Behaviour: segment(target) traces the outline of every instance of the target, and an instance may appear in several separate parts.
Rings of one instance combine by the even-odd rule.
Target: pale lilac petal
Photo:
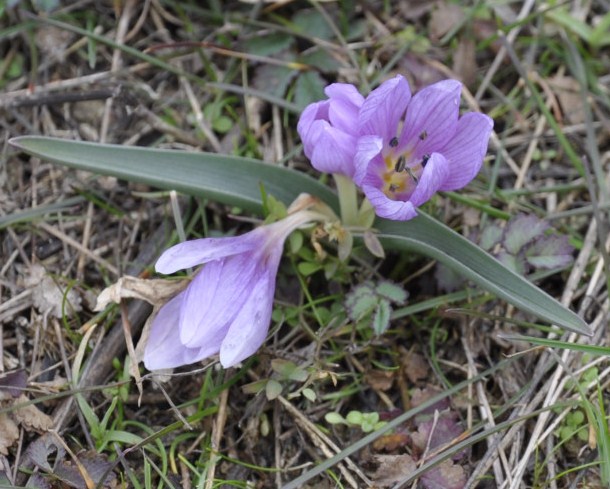
[[[448,163],[444,156],[438,153],[433,153],[428,160],[426,165],[419,179],[417,186],[410,197],[410,200],[414,206],[418,207],[429,200],[435,192],[437,192],[449,174]]]
[[[443,80],[427,87],[416,93],[408,106],[400,140],[400,145],[417,145],[413,155],[418,158],[443,148],[456,131],[459,113],[459,107],[461,91],[461,83],[456,80]]]
[[[369,200],[375,211],[378,216],[393,220],[407,220],[411,219],[417,215],[416,210],[412,202],[408,201],[391,200],[376,186],[374,186],[363,184],[363,190],[366,196]]]
[[[354,137],[335,128],[325,121],[316,121],[312,127],[312,132],[317,131],[316,143],[312,154],[310,158],[312,165],[319,171],[329,173],[339,173],[347,176],[352,177],[354,173],[354,163],[353,159],[355,150],[356,141]]]
[[[180,309],[184,295],[184,291],[172,299],[160,309],[157,315],[153,320],[147,343],[144,352],[144,365],[149,371],[176,367],[193,363],[203,358],[198,348],[193,349],[185,347],[181,342],[177,340],[178,334],[178,319],[180,315]],[[217,342],[217,351],[220,351],[220,342]]]
[[[157,272],[165,274],[170,274],[180,270],[193,267],[209,261],[249,251],[257,247],[260,236],[260,232],[256,229],[243,235],[235,237],[211,238],[206,238],[188,241],[176,245],[168,249],[162,254],[156,263],[155,268]]]
[[[464,187],[478,174],[487,150],[489,137],[493,127],[493,120],[487,116],[479,113],[467,113],[460,118],[455,135],[442,152],[448,162],[450,172],[440,189],[445,191],[458,189]]]
[[[364,98],[353,85],[337,83],[329,86],[324,90],[328,97],[329,95],[330,101],[328,112],[328,119],[332,126],[348,134],[356,135],[358,112],[364,100]]]
[[[361,106],[364,100],[364,98],[358,91],[354,85],[343,83],[333,83],[325,88],[324,93],[332,100],[341,100],[355,106]]]
[[[355,172],[353,176],[353,180],[357,185],[361,185],[371,162],[376,156],[380,155],[383,147],[383,141],[381,137],[372,135],[370,136],[363,136],[358,139],[356,149],[356,153],[354,159]]]
[[[186,290],[186,295],[183,302],[180,321],[180,341],[186,346],[193,348],[202,347],[209,337],[213,337],[233,320],[239,309],[244,303],[251,288],[255,287],[260,263],[250,252],[208,263],[197,275]]]
[[[329,100],[313,103],[307,106],[302,113],[297,124],[297,130],[303,143],[305,155],[310,159],[317,140],[315,131],[312,132],[313,123],[319,120],[328,120]]]
[[[233,366],[253,354],[263,343],[267,335],[271,319],[276,275],[275,271],[267,269],[259,278],[247,301],[241,308],[230,326],[221,346],[220,353],[220,363],[226,368]]]
[[[397,136],[398,123],[403,116],[411,98],[410,89],[406,80],[401,76],[397,76],[379,85],[377,89],[373,90],[366,98],[360,110],[358,122],[358,130],[361,135],[380,135],[386,144],[393,138]]]

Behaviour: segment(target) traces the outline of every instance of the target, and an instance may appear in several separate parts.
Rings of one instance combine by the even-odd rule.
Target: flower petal
[[[180,314],[180,310],[185,293],[181,292],[162,307],[156,316],[153,320],[150,332],[144,353],[144,365],[149,371],[176,367],[193,363],[203,358],[200,354],[200,348],[193,349],[185,347],[178,339],[178,322]],[[220,348],[220,342],[217,342],[217,352]]]
[[[253,257],[251,253],[245,253],[221,260],[216,260],[209,263],[198,273],[185,291],[185,296],[181,310],[179,331],[180,341],[186,346],[193,348],[199,348],[204,347],[209,338],[214,337],[221,331],[226,329],[245,302],[251,288],[256,286],[256,282],[260,266],[260,261]]]
[[[231,367],[254,353],[263,343],[268,332],[273,306],[273,301],[277,268],[268,267],[261,275],[246,302],[241,308],[229,328],[220,350],[220,361],[224,368]],[[279,262],[279,255],[277,261]]]
[[[381,136],[385,144],[397,135],[398,125],[399,121],[403,116],[411,98],[411,94],[409,86],[405,78],[399,75],[384,82],[367,96],[359,112],[358,125],[358,132],[362,135],[376,135]]]
[[[364,101],[364,97],[357,91],[356,87],[350,84],[336,83],[328,86],[325,90],[326,95],[330,98],[330,103],[328,111],[328,119],[332,126],[346,133],[355,135],[357,129],[355,121],[357,120],[359,110]]]
[[[376,213],[378,216],[393,220],[402,220],[402,221],[411,219],[417,215],[416,209],[410,201],[390,200],[377,186],[365,184],[362,187],[365,194],[374,208]]]
[[[442,152],[448,162],[450,172],[440,189],[447,191],[461,188],[468,184],[479,172],[485,155],[487,151],[489,136],[493,127],[493,120],[484,114],[476,113],[467,113],[460,118],[455,135]]]
[[[449,174],[448,163],[444,156],[438,153],[432,153],[421,175],[418,183],[415,189],[409,199],[414,206],[418,207],[429,200],[435,192],[437,192]]]
[[[297,130],[303,143],[305,155],[311,159],[311,155],[313,152],[317,139],[316,134],[311,131],[313,123],[319,120],[328,120],[328,113],[330,104],[328,100],[314,103],[307,106],[302,113],[297,124]]]
[[[182,269],[190,268],[217,259],[249,251],[258,247],[261,237],[261,232],[258,228],[243,235],[235,237],[211,238],[206,238],[188,241],[175,245],[164,252],[157,261],[155,267],[157,272],[165,274],[170,274]]]
[[[378,136],[369,135],[360,137],[357,142],[356,153],[354,159],[355,172],[353,176],[353,180],[357,185],[361,185],[363,180],[368,172],[371,161],[382,152],[383,142],[382,138]]]
[[[458,121],[461,90],[461,83],[456,80],[443,80],[427,87],[416,93],[408,106],[404,124],[400,138],[400,145],[417,146],[412,155],[418,159],[427,154],[441,150],[455,133]]]
[[[316,143],[312,154],[310,158],[312,165],[319,171],[329,173],[339,173],[347,176],[352,177],[354,173],[354,165],[353,160],[356,143],[355,137],[331,126],[328,122],[319,120],[315,122],[312,126],[311,132],[317,134]]]

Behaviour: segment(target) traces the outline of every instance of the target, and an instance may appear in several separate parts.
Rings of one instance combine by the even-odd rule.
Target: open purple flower
[[[144,353],[144,364],[150,371],[190,364],[219,353],[221,364],[226,368],[234,365],[254,353],[264,341],[267,334],[271,318],[276,275],[283,250],[284,241],[294,229],[315,219],[316,214],[308,211],[301,211],[273,224],[263,226],[237,237],[199,239],[179,244],[165,251],[156,263],[156,270],[161,273],[168,274],[202,264],[206,264],[194,277],[188,287],[162,307],[154,319]]]
[[[334,168],[326,160],[324,165],[313,163],[317,169],[326,168],[352,177],[355,183],[360,186],[379,216],[395,220],[409,220],[417,215],[416,208],[428,201],[438,190],[454,190],[466,186],[479,172],[494,122],[488,116],[478,113],[468,113],[459,118],[461,84],[455,80],[445,80],[426,87],[412,97],[407,81],[401,76],[396,76],[382,84],[368,95],[359,107],[356,118],[352,107],[332,116],[324,117],[323,105],[314,104],[304,110],[298,129],[309,157],[323,151],[327,160],[333,158],[342,163]],[[316,124],[310,122],[314,111],[317,115],[316,121],[325,121],[324,131],[312,129]],[[335,96],[325,102],[337,112],[343,110],[343,104],[333,103]],[[350,147],[343,142],[344,134],[349,134]],[[346,98],[347,89],[342,85],[342,100]],[[345,127],[349,119],[351,127]]]

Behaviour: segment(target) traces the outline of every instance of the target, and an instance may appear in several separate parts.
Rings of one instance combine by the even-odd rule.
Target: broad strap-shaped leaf
[[[267,193],[286,203],[291,203],[301,192],[309,193],[318,197],[338,211],[338,200],[336,194],[326,186],[301,172],[251,159],[211,154],[78,142],[35,136],[25,136],[10,140],[12,145],[31,155],[75,168],[149,184],[162,189],[173,189],[187,194],[201,196],[256,212],[260,211],[262,206],[259,184],[263,184]],[[521,309],[558,326],[584,334],[590,334],[587,324],[578,316],[524,278],[509,270],[487,253],[443,224],[420,212],[419,216],[407,222],[390,221],[378,219],[375,224],[380,233],[380,238],[387,248],[416,251],[439,261],[485,289]]]
[[[130,181],[144,183],[163,189],[175,190],[189,195],[202,196],[221,203],[240,207],[253,212],[260,212],[262,208],[260,182],[264,185],[266,193],[285,203],[291,203],[301,192],[317,196],[338,211],[337,197],[331,189],[306,174],[283,167],[247,158],[201,152],[191,152],[130,146],[108,145],[37,136],[24,136],[12,139],[10,144],[29,154],[63,165],[100,174],[113,176]]]
[[[497,260],[464,237],[420,211],[418,217],[406,222],[379,220],[375,222],[375,226],[380,232],[379,237],[386,248],[415,251],[435,259],[494,294],[521,309],[531,313],[546,321],[582,334],[591,334],[588,326],[583,319],[527,280],[504,266]]]

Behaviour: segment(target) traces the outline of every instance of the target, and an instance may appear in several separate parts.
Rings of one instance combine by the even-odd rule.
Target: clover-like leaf
[[[399,305],[403,305],[406,301],[408,297],[408,292],[406,291],[400,286],[388,280],[383,280],[378,283],[375,287],[375,292],[380,296],[395,304]]]
[[[551,269],[565,267],[569,265],[573,262],[573,247],[569,244],[568,237],[564,235],[560,236],[556,235],[543,236],[536,240],[525,252],[525,258],[528,263],[536,268]]]
[[[380,335],[384,333],[388,328],[390,323],[390,316],[392,310],[388,301],[384,299],[380,299],[375,309],[375,313],[373,317],[373,330],[376,335]]]
[[[346,295],[345,305],[347,312],[349,318],[354,321],[360,320],[374,310],[378,302],[378,297],[370,283],[364,283],[357,286],[350,292]]]
[[[504,248],[510,253],[514,255],[518,253],[531,241],[541,236],[549,227],[548,223],[532,215],[527,215],[521,214],[511,220],[505,230],[504,241]]]

